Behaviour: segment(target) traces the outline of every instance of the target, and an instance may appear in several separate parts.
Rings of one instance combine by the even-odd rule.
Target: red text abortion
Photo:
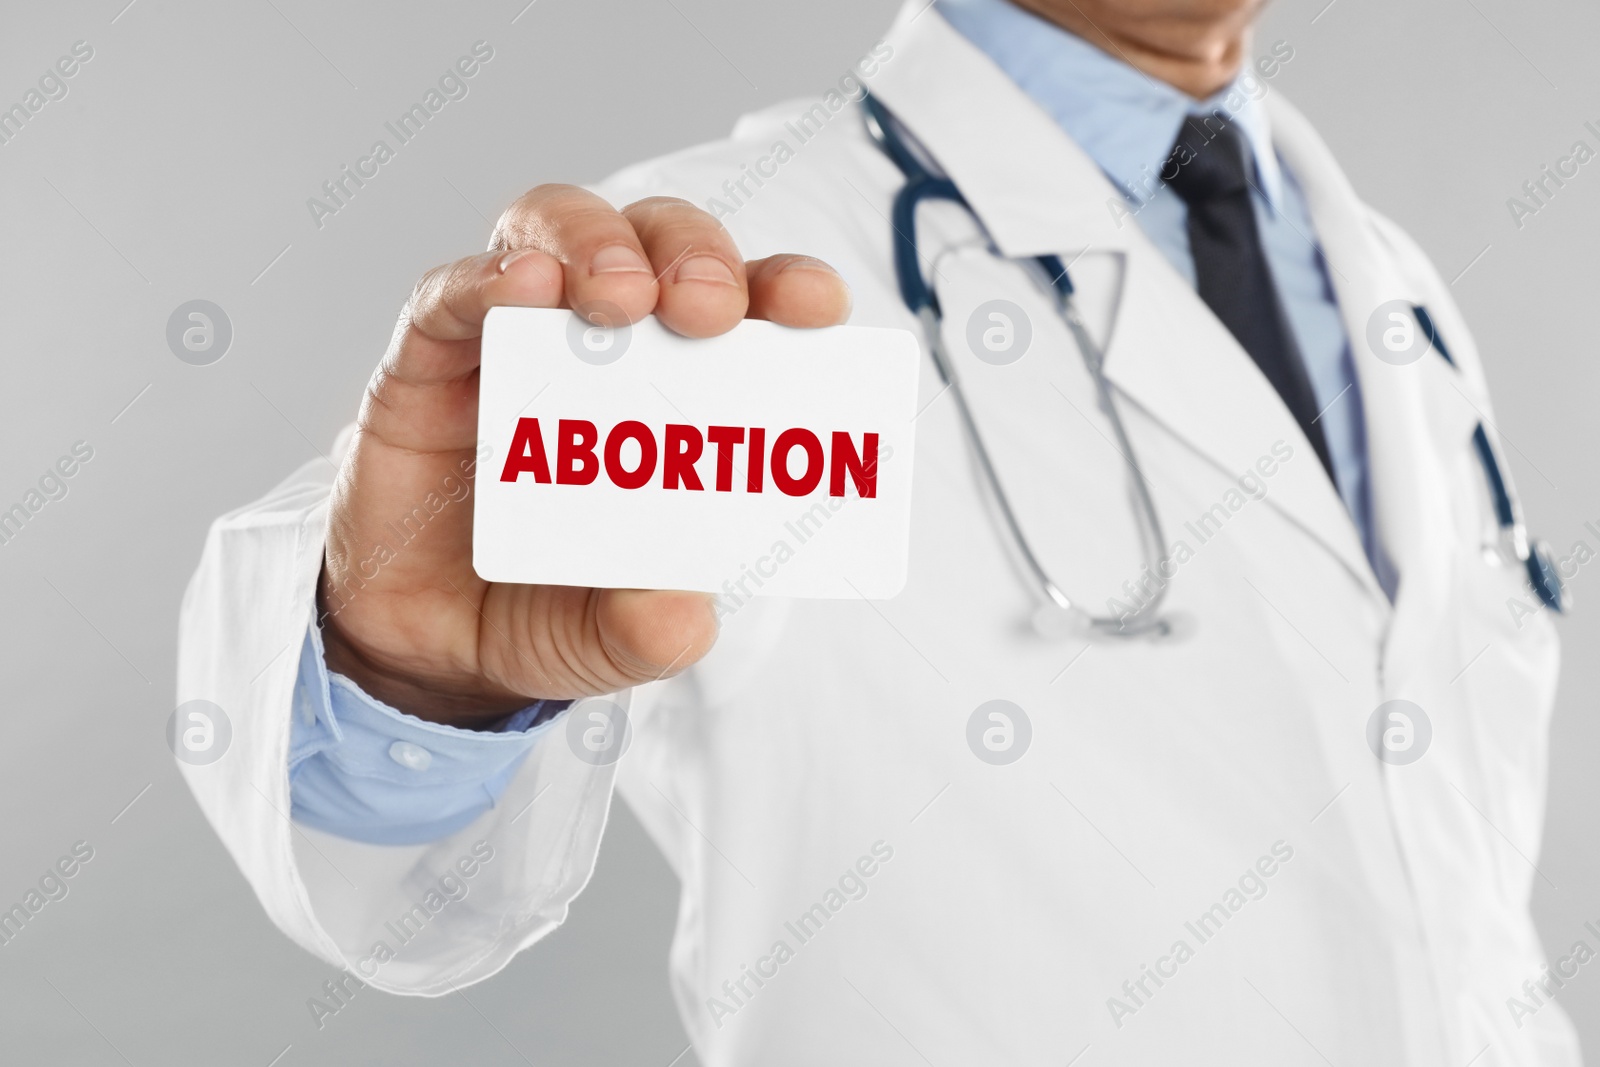
[[[703,430],[687,424],[667,424],[659,430],[638,421],[620,421],[603,436],[593,421],[563,418],[557,422],[553,463],[547,450],[538,418],[519,418],[499,480],[514,483],[527,472],[540,484],[590,485],[603,476],[620,489],[640,489],[655,481],[662,489],[677,490],[762,493],[768,481],[780,493],[797,497],[810,495],[826,481],[829,496],[844,497],[847,476],[859,498],[876,497],[879,434],[861,433],[859,449],[852,433],[832,431],[827,448],[817,434],[805,428],[789,428],[770,436],[766,428],[711,425]],[[695,465],[708,449],[715,452],[714,479],[708,488]]]

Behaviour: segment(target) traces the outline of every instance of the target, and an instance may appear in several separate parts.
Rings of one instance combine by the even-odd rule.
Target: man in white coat
[[[1294,48],[1251,42],[1256,0],[917,0],[828,94],[743,119],[731,138],[623,171],[594,189],[540,186],[505,212],[489,250],[424,275],[337,450],[214,526],[183,607],[179,699],[214,701],[233,724],[225,756],[184,770],[205,812],[277,925],[312,952],[380,990],[435,996],[486,978],[561,923],[590,875],[615,787],[667,856],[683,887],[670,973],[684,1023],[704,1064],[1047,1064],[1575,1065],[1579,1055],[1527,908],[1537,862],[1557,647],[1547,613],[1504,553],[1473,432],[1491,418],[1477,352],[1448,290],[1410,239],[1359,201],[1322,142],[1271,84]],[[1124,612],[1157,594],[1180,625],[1170,638],[1043,637],[1026,624],[1040,597],[1003,525],[948,388],[926,363],[918,418],[909,583],[888,602],[759,599],[759,574],[733,575],[724,594],[486,584],[471,568],[471,476],[488,457],[476,444],[478,334],[487,308],[609,305],[696,338],[751,317],[803,328],[842,323],[917,328],[896,291],[890,206],[904,179],[862,122],[864,87],[966,199],[921,213],[921,249],[973,409],[1034,552],[1064,590]],[[1145,566],[1124,464],[1066,328],[1027,268],[1042,254],[1069,264],[1169,543]],[[974,362],[968,322],[986,323],[996,299],[1029,328],[1027,359]]]

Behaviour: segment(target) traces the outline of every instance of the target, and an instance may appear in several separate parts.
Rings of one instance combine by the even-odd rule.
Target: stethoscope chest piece
[[[1047,602],[1036,608],[1030,617],[1031,630],[1039,636],[1051,640],[1073,639],[1087,641],[1094,641],[1108,636],[1166,644],[1187,641],[1198,629],[1198,619],[1191,612],[1169,609],[1140,625],[1122,628],[1112,619],[1092,616],[1079,607],[1064,608],[1054,602]]]

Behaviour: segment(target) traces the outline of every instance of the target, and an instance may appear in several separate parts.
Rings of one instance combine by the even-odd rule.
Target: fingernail
[[[590,274],[633,272],[650,273],[649,266],[638,252],[625,245],[613,245],[600,249],[591,259]]]
[[[731,268],[723,261],[715,256],[705,255],[697,255],[684,260],[678,267],[674,277],[675,282],[691,281],[715,283],[737,287],[737,280]]]
[[[521,249],[509,253],[500,259],[497,265],[498,272],[504,274],[511,265],[518,260],[528,255],[533,250],[529,249]]]
[[[823,261],[809,257],[796,257],[783,265],[778,273],[796,270],[807,271],[817,273],[824,273],[837,276],[837,271]]]

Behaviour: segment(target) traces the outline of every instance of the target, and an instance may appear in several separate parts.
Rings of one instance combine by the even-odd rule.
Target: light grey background
[[[491,220],[516,193],[543,180],[590,181],[625,163],[726,133],[737,113],[825,88],[882,32],[893,0],[551,0],[334,6],[301,1],[99,0],[11,6],[0,17],[0,107],[10,106],[78,39],[91,42],[95,56],[0,154],[0,290],[7,352],[0,402],[0,511],[81,438],[95,457],[0,555],[4,727],[0,732],[0,905],[9,907],[78,839],[92,843],[96,857],[12,944],[0,948],[0,1057],[10,1063],[135,1064],[562,1063],[668,1065],[686,1046],[667,991],[665,958],[677,891],[668,870],[625,810],[614,818],[595,879],[566,928],[465,999],[421,1001],[366,992],[318,1032],[305,1004],[331,972],[272,929],[175,774],[162,732],[173,703],[175,614],[209,520],[259,494],[327,443],[352,414],[401,301],[422,269],[482,248]],[[1596,262],[1600,161],[1592,162],[1519,230],[1504,202],[1579,138],[1600,147],[1600,73],[1593,61],[1600,11],[1574,0],[1294,0],[1269,11],[1260,40],[1288,40],[1296,54],[1273,84],[1311,114],[1368,200],[1410,229],[1453,283],[1485,354],[1511,464],[1533,523],[1564,551],[1600,523],[1600,479],[1594,474]],[[1600,913],[1598,609],[1562,622],[1567,653],[1554,732],[1549,823],[1535,910],[1548,948],[1563,952]],[[495,58],[347,207],[317,230],[304,203],[480,38]],[[164,343],[168,313],[193,297],[217,301],[234,322],[233,350],[210,368],[180,364]],[[1600,973],[1586,969],[1560,993],[1590,1048],[1600,1048]],[[1575,584],[1580,599],[1599,587],[1584,570]]]

